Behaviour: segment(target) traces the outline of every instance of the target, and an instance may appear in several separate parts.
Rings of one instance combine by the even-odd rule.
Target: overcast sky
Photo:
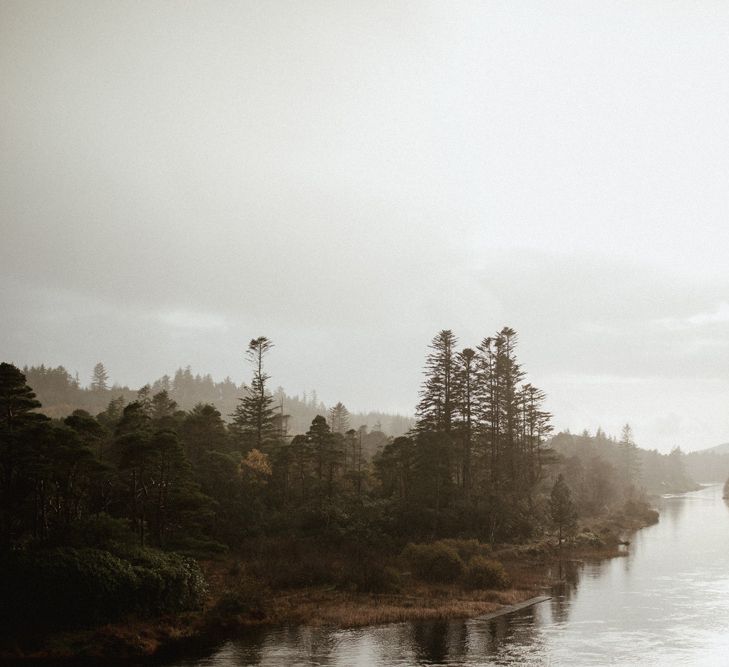
[[[557,429],[603,428],[614,434],[628,420],[641,447],[697,449],[729,440],[729,6],[723,1],[527,2],[143,2],[0,1],[0,357],[19,364],[62,364],[88,382],[93,364],[102,359],[114,381],[135,386],[189,364],[198,372],[248,379],[243,353],[249,338],[265,334],[276,343],[268,364],[274,383],[295,394],[314,387],[325,402],[412,413],[428,343],[437,330],[451,327],[468,346],[508,324],[520,333],[520,358],[534,383],[546,390]]]

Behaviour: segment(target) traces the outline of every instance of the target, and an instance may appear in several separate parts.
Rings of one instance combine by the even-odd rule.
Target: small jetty
[[[537,596],[516,604],[511,605],[507,605],[500,609],[489,613],[477,616],[474,620],[490,620],[501,616],[510,614],[551,599],[551,596]]]

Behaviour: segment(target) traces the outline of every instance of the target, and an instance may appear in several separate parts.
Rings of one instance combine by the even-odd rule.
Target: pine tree
[[[571,491],[566,483],[562,474],[559,475],[552,489],[550,499],[550,515],[552,520],[558,531],[559,546],[561,546],[563,539],[563,533],[570,531],[575,527],[576,523],[577,515],[571,495]]]
[[[457,354],[456,363],[455,384],[457,388],[456,396],[461,462],[461,483],[465,498],[469,498],[472,482],[472,452],[476,435],[477,419],[481,395],[481,389],[478,376],[476,353],[472,348],[466,348],[461,352]]]
[[[456,350],[457,339],[450,330],[442,330],[433,339],[430,346],[431,352],[427,355],[425,371],[425,379],[420,394],[421,398],[417,408],[417,420],[416,429],[446,433],[450,433],[454,422],[457,409],[457,402],[455,394]]]
[[[342,434],[346,433],[349,428],[349,419],[350,413],[342,402],[338,402],[329,412],[329,418],[330,427],[332,432]]]
[[[160,423],[164,420],[169,420],[174,414],[177,409],[177,403],[169,397],[167,390],[163,390],[153,395],[151,402],[151,416],[154,421]]]
[[[32,389],[26,384],[26,377],[18,368],[11,364],[2,362],[0,366],[0,429],[11,431],[18,423],[26,418],[32,410],[41,406],[40,402],[36,400],[36,396]]]
[[[33,411],[41,405],[36,399],[33,391],[26,383],[26,377],[17,367],[8,363],[0,363],[0,549],[12,540],[13,533],[18,532],[18,525],[31,485],[27,476],[28,460],[28,453],[39,447],[41,438],[37,437],[34,427],[47,421],[46,417]]]
[[[323,416],[317,415],[312,421],[311,425],[306,434],[306,438],[312,453],[317,481],[319,503],[321,503],[324,488],[326,484],[327,496],[331,499],[333,495],[336,475],[343,462],[343,439],[337,434],[332,433],[330,428]]]
[[[246,395],[239,400],[239,404],[233,414],[233,429],[239,437],[245,451],[254,448],[262,451],[275,440],[276,432],[273,398],[267,390],[266,383],[271,377],[263,371],[263,359],[266,353],[273,347],[273,343],[264,336],[250,341],[246,355],[254,370],[253,378],[250,387],[246,389]]]
[[[551,419],[551,414],[542,408],[546,396],[544,392],[530,384],[526,384],[522,388],[519,395],[522,414],[521,418],[522,446],[524,465],[525,482],[530,488],[540,480],[542,464],[543,445],[548,435],[552,432]]]
[[[489,477],[492,488],[497,491],[503,486],[514,488],[520,465],[520,383],[525,375],[516,359],[515,352],[517,338],[516,331],[505,326],[496,336],[485,338],[479,347],[480,379],[483,388],[484,398],[481,404],[480,418],[489,464]]]
[[[622,428],[620,441],[618,443],[618,447],[620,452],[623,481],[629,497],[633,496],[640,477],[640,465],[638,457],[638,450],[637,446],[633,440],[632,428],[626,423]]]
[[[91,391],[104,391],[108,390],[108,374],[102,362],[99,362],[94,366],[91,383]]]

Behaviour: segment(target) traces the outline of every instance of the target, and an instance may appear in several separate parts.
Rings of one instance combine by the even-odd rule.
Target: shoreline
[[[263,613],[216,613],[215,604],[230,583],[229,576],[221,573],[225,563],[216,563],[217,572],[211,573],[211,597],[204,609],[175,616],[149,619],[134,619],[90,629],[52,633],[41,639],[28,637],[2,641],[0,648],[0,663],[6,664],[79,665],[158,664],[190,655],[206,655],[218,645],[255,628],[283,625],[300,625],[354,628],[423,620],[466,618],[489,620],[550,600],[549,590],[561,581],[554,566],[565,561],[601,560],[628,555],[629,551],[621,545],[626,535],[655,523],[655,516],[627,517],[607,517],[599,523],[608,539],[598,542],[575,543],[561,548],[547,540],[518,545],[502,545],[492,555],[503,563],[513,582],[508,589],[467,591],[459,585],[438,585],[409,581],[399,593],[361,593],[321,586],[304,589],[281,590],[266,596]],[[582,535],[596,536],[588,528]]]

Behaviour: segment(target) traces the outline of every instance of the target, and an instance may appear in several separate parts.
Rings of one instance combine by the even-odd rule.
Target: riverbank
[[[526,543],[497,545],[493,549],[480,545],[494,561],[501,563],[508,577],[508,585],[500,590],[478,588],[471,590],[460,581],[449,583],[427,583],[413,576],[399,557],[382,558],[373,567],[388,574],[384,588],[388,588],[391,579],[392,590],[365,592],[348,589],[340,584],[272,588],[261,581],[260,574],[265,567],[273,568],[268,550],[278,547],[269,543],[254,556],[219,559],[202,563],[210,587],[205,607],[195,612],[153,619],[133,619],[88,630],[54,633],[45,637],[31,636],[0,640],[0,661],[49,664],[143,664],[190,652],[204,651],[227,638],[245,633],[248,628],[264,625],[294,625],[356,627],[419,620],[472,617],[497,614],[541,595],[561,579],[563,569],[557,565],[566,560],[598,560],[624,555],[632,532],[657,521],[657,513],[642,506],[582,523],[568,542],[560,546],[552,536]],[[311,567],[316,556],[330,571],[338,567],[337,559],[330,554],[307,554],[305,558],[300,551],[288,558],[299,558],[302,568]]]

